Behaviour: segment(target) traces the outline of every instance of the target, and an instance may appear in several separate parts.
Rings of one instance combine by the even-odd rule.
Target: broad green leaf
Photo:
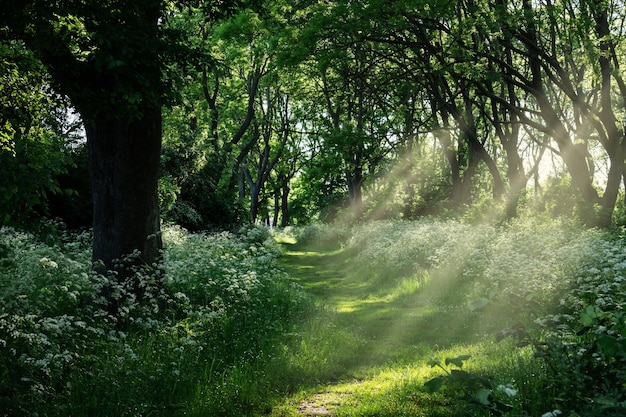
[[[619,352],[620,344],[618,340],[614,337],[609,335],[600,335],[596,342],[602,351],[606,356],[612,357],[616,356]]]
[[[581,321],[584,326],[589,326],[593,325],[596,321],[598,316],[594,307],[590,305],[585,308],[585,310],[580,313],[580,317]]]
[[[491,394],[491,390],[484,388],[480,388],[482,389],[478,389],[474,395],[474,399],[481,404],[486,406],[491,404],[489,398]]]
[[[434,367],[438,366],[441,367],[441,361],[433,357],[429,357],[428,362],[427,362],[430,367]]]
[[[446,376],[438,376],[426,382],[424,385],[428,392],[433,393],[437,391],[442,387],[445,377]]]
[[[594,400],[597,404],[605,406],[614,407],[619,405],[618,401],[616,399],[609,397],[604,396],[602,397],[598,397],[594,398]]]
[[[450,374],[451,376],[460,381],[467,382],[473,382],[475,379],[475,377],[467,372],[462,370],[452,370]]]
[[[453,364],[456,366],[460,368],[462,368],[464,361],[468,360],[471,356],[469,355],[463,355],[452,358],[446,358],[445,361],[446,366],[450,366],[448,365]]]

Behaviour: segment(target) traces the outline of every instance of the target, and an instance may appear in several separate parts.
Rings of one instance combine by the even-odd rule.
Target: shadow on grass
[[[422,386],[435,372],[428,363],[429,356],[440,354],[471,354],[482,358],[480,366],[498,369],[503,365],[486,364],[489,360],[507,362],[501,359],[502,352],[513,352],[510,347],[496,345],[493,341],[495,333],[511,322],[510,312],[503,310],[472,312],[463,304],[446,304],[444,300],[455,299],[447,294],[461,291],[455,274],[444,271],[419,273],[402,279],[373,279],[354,263],[355,255],[337,247],[325,247],[283,243],[284,251],[283,265],[291,278],[317,299],[319,317],[310,317],[308,324],[296,338],[291,347],[293,356],[280,358],[290,364],[287,373],[293,377],[294,395],[275,407],[273,416],[334,415],[334,409],[340,410],[339,415],[387,416],[398,415],[458,415],[451,409],[455,407],[445,396],[428,394]]]
[[[353,333],[368,344],[369,355],[367,360],[380,364],[392,360],[401,360],[404,354],[415,350],[415,345],[444,347],[456,344],[483,340],[486,334],[493,334],[506,324],[507,318],[498,313],[498,320],[483,312],[472,312],[464,305],[444,305],[441,301],[448,291],[458,291],[458,284],[450,277],[446,277],[444,272],[431,276],[423,271],[420,275],[397,280],[372,279],[364,274],[353,261],[353,254],[343,250],[332,248],[328,251],[318,248],[295,244],[285,245],[285,266],[291,278],[311,294],[318,298],[320,303],[334,313],[333,318],[334,324]],[[403,359],[411,360],[410,356]]]

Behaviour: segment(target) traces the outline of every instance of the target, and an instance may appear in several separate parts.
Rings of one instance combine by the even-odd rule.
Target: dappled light
[[[169,1],[0,0],[0,416],[301,417],[586,417],[626,415],[626,82],[626,11],[624,0],[341,0]]]
[[[470,396],[478,392],[487,392],[482,405],[486,411],[491,407],[520,411],[532,398],[537,404],[524,412],[541,415],[562,407],[556,391],[542,391],[550,379],[560,377],[547,371],[553,358],[543,364],[544,350],[548,345],[540,334],[554,328],[577,330],[569,315],[559,316],[565,307],[575,310],[579,304],[571,289],[579,285],[581,273],[603,259],[597,248],[608,243],[604,234],[566,221],[556,222],[525,218],[499,226],[484,224],[469,225],[457,221],[375,222],[355,226],[339,225],[312,227],[301,235],[307,239],[295,245],[291,244],[285,254],[289,276],[320,299],[325,312],[322,320],[332,322],[331,328],[349,332],[354,340],[356,357],[347,362],[340,344],[333,340],[335,350],[324,361],[338,361],[332,383],[321,390],[313,386],[278,408],[284,411],[301,404],[319,403],[323,411],[332,415],[411,415],[417,413],[454,415],[458,402],[449,402],[450,397],[429,397],[424,387],[427,381],[449,375],[431,364],[463,356],[463,372],[481,375],[482,387],[470,387]],[[311,337],[323,346],[325,329],[317,329]],[[620,261],[615,259],[616,270],[621,270]],[[336,239],[334,246],[329,244],[332,235]],[[331,249],[341,243],[342,250]]]
[[[179,227],[164,227],[164,273],[158,286],[142,268],[135,272],[145,289],[140,301],[122,287],[115,287],[118,311],[111,312],[99,301],[101,284],[111,278],[90,272],[88,234],[62,233],[47,245],[27,233],[1,228],[2,274],[22,277],[16,281],[2,280],[1,293],[0,338],[9,350],[0,359],[14,374],[2,374],[7,383],[20,374],[20,384],[7,384],[2,396],[20,396],[10,409],[19,415],[26,403],[42,412],[59,406],[59,397],[72,415],[112,415],[142,404],[142,410],[161,410],[169,415],[243,415],[306,416],[486,415],[497,410],[504,415],[532,415],[593,409],[595,397],[616,399],[606,407],[619,411],[622,393],[612,390],[622,379],[623,300],[626,293],[626,244],[623,234],[585,228],[577,223],[526,217],[501,225],[469,224],[455,220],[383,221],[351,225],[320,225],[273,231],[265,227],[248,227],[233,233],[192,234]],[[581,388],[588,396],[575,397]]]

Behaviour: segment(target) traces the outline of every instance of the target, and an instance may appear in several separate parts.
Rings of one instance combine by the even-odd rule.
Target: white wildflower
[[[44,257],[39,260],[40,264],[44,267],[51,268],[55,269],[58,268],[58,264],[54,261],[47,258],[48,257]]]

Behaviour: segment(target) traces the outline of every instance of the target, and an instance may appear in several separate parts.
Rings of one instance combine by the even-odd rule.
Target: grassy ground
[[[441,304],[454,289],[442,284],[444,276],[415,276],[399,281],[371,278],[354,264],[355,255],[335,247],[297,244],[293,242],[282,242],[285,248],[284,265],[292,279],[317,298],[324,314],[318,318],[312,318],[302,344],[310,344],[309,349],[315,351],[309,356],[305,355],[301,360],[309,360],[320,369],[318,384],[305,387],[273,409],[271,416],[402,416],[489,415],[488,406],[475,406],[463,399],[468,393],[464,387],[451,387],[432,394],[423,387],[426,381],[447,373],[441,368],[432,366],[432,362],[466,355],[470,356],[462,369],[488,378],[493,386],[505,386],[514,380],[528,391],[538,390],[539,379],[531,374],[541,371],[532,362],[530,351],[513,347],[510,341],[495,344],[493,334],[509,323],[510,317],[500,314],[486,316],[484,312],[471,312],[465,306]],[[517,407],[511,399],[502,398]],[[492,399],[498,395],[494,389]]]
[[[573,223],[527,218],[499,227],[427,219],[417,222],[380,222],[348,227],[333,225],[281,232],[282,248],[277,246],[267,228],[243,229],[237,233],[190,234],[175,226],[165,229],[164,274],[139,268],[129,284],[91,273],[90,235],[61,232],[43,242],[31,234],[0,227],[0,417],[47,416],[318,416],[472,416],[491,415],[556,417],[623,416],[626,409],[624,358],[626,353],[623,306],[626,295],[626,236],[584,229]],[[504,328],[524,337],[524,324],[533,345],[520,348],[511,337],[496,343],[494,335]],[[103,285],[115,289],[117,310],[112,311],[101,297]],[[140,300],[128,289],[146,288]],[[310,244],[297,243],[288,233],[295,233]]]

